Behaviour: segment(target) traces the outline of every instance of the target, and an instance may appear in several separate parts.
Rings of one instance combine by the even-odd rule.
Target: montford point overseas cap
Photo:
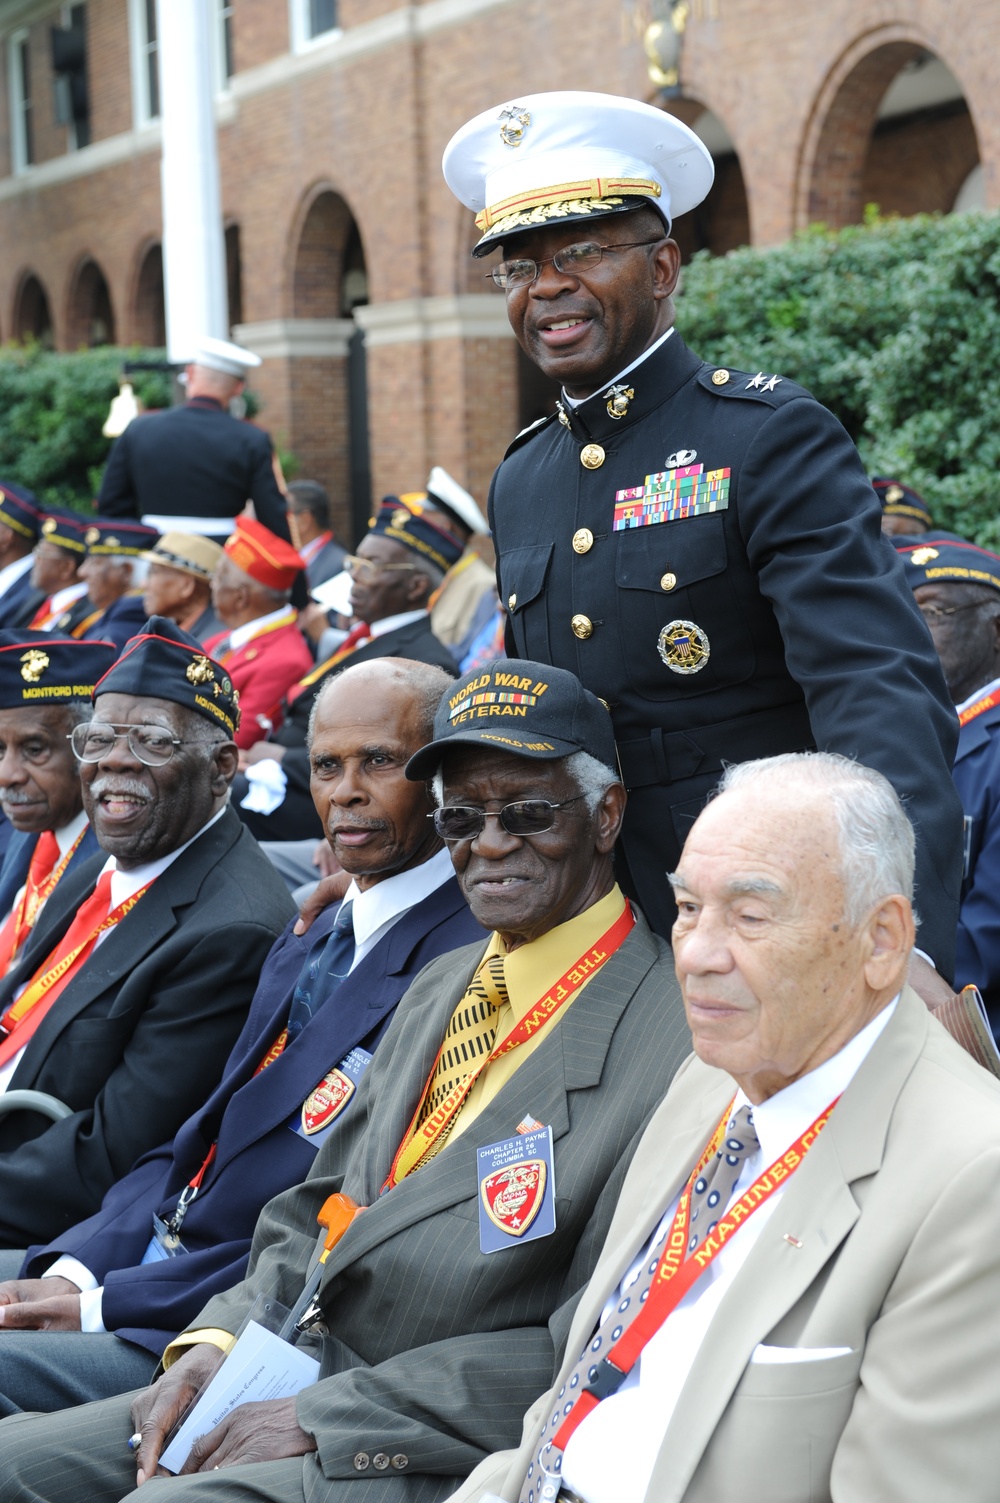
[[[608,710],[571,672],[528,660],[502,659],[466,675],[445,693],[434,719],[434,739],[412,757],[405,768],[405,776],[414,782],[431,778],[440,766],[445,752],[453,746],[469,745],[538,760],[554,761],[582,750],[612,770],[617,766],[612,722]]]
[[[40,524],[40,541],[46,541],[82,559],[87,550],[84,535],[87,525],[79,515],[60,508],[49,508]]]
[[[914,590],[923,585],[941,582],[953,582],[990,587],[1000,592],[1000,556],[972,544],[940,537],[930,532],[917,542],[896,541],[896,550],[903,561],[908,582]]]
[[[234,565],[257,582],[276,591],[288,591],[297,576],[306,566],[299,553],[287,542],[272,532],[255,519],[238,516],[235,523],[235,530],[227,540],[224,549]]]
[[[512,233],[556,222],[570,222],[634,209],[642,200],[654,206],[667,223],[701,203],[714,183],[714,165],[708,149],[691,129],[665,111],[636,100],[601,93],[566,91],[525,95],[481,113],[461,128],[446,146],[442,165],[446,182],[457,198],[475,213],[482,236],[472,254],[481,257]]]
[[[141,632],[127,642],[120,656],[94,687],[94,700],[105,693],[119,693],[140,698],[158,698],[179,704],[201,715],[233,736],[239,725],[239,695],[225,669],[206,655],[201,644],[169,619],[154,615],[148,619]]]
[[[451,512],[474,533],[481,535],[489,535],[489,528],[486,519],[472,495],[460,485],[440,466],[433,466],[427,484],[427,495],[430,502],[438,505]]]
[[[5,525],[19,537],[33,543],[38,540],[41,519],[40,508],[33,493],[10,482],[0,481],[0,524]]]
[[[231,342],[207,336],[199,340],[192,357],[192,363],[205,368],[221,372],[242,380],[246,377],[248,371],[259,367],[262,363],[261,357]]]
[[[450,534],[397,497],[384,497],[376,516],[369,521],[369,535],[382,536],[407,548],[445,573],[458,561],[464,551],[462,544]]]
[[[179,532],[168,532],[160,537],[153,547],[140,556],[149,563],[171,568],[191,575],[206,582],[210,580],[223,553],[222,547],[207,537]]]
[[[146,552],[156,544],[160,536],[157,530],[139,522],[120,519],[99,518],[86,527],[84,537],[88,557],[108,557],[123,556],[143,558]]]
[[[922,522],[929,528],[932,524],[931,514],[928,505],[914,489],[893,478],[873,476],[871,482],[885,515],[908,517]]]
[[[54,637],[47,632],[23,630],[0,630],[0,709],[12,709],[29,705],[60,705],[72,700],[89,700],[98,681],[109,669],[117,656],[117,647],[113,643],[99,640],[83,641]]]

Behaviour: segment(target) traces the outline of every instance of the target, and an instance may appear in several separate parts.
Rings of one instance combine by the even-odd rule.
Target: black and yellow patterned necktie
[[[447,1028],[441,1053],[420,1114],[420,1124],[427,1119],[456,1086],[465,1082],[488,1056],[495,1043],[500,1009],[509,1002],[504,973],[504,955],[494,955],[481,965],[455,1010]]]

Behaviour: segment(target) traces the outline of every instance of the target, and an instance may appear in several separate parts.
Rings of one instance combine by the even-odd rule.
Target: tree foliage
[[[837,414],[857,444],[868,473],[894,476],[914,486],[927,500],[937,523],[992,548],[1000,546],[1000,227],[1000,215],[981,213],[886,220],[870,212],[864,225],[833,232],[815,225],[776,249],[743,248],[720,258],[699,252],[685,270],[678,305],[678,324],[686,340],[707,361],[753,371],[778,372],[803,384]]]

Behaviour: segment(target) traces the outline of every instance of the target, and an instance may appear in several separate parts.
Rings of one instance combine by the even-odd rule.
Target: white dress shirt
[[[455,874],[447,850],[441,850],[421,865],[383,880],[362,892],[352,880],[343,900],[353,902],[352,916],[356,948],[351,970],[355,968],[403,916],[413,907],[434,892]],[[84,1332],[105,1332],[102,1314],[103,1288],[91,1272],[77,1259],[61,1255],[46,1271],[43,1277],[63,1276],[74,1283],[81,1289],[81,1328]]]
[[[38,629],[48,632],[53,631],[60,616],[65,611],[85,594],[87,589],[86,582],[80,582],[66,587],[52,595],[48,603],[50,617],[49,622]]]
[[[281,624],[295,624],[296,614],[289,605],[285,605],[275,610],[233,629],[229,634],[227,651],[236,651],[266,631],[269,627]]]
[[[588,1503],[641,1503],[678,1399],[713,1317],[768,1220],[776,1212],[785,1191],[778,1189],[743,1222],[645,1347],[639,1360],[617,1393],[599,1403],[572,1435],[565,1452],[562,1471],[564,1483]],[[751,1110],[761,1148],[747,1159],[729,1203],[739,1198],[768,1166],[784,1153],[823,1111],[846,1089],[895,1010],[897,997],[832,1058]],[[603,1321],[633,1283],[673,1219],[679,1200],[674,1199],[652,1236],[601,1313]],[[743,1091],[736,1091],[733,1112],[748,1103]]]

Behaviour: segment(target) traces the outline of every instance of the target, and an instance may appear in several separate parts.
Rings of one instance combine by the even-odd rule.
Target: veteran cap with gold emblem
[[[445,573],[458,561],[464,550],[463,544],[453,535],[436,524],[429,515],[424,515],[420,495],[415,493],[413,498],[384,497],[377,513],[369,522],[370,535],[386,537],[390,541],[400,544]]]
[[[9,528],[19,539],[32,544],[37,540],[40,531],[41,515],[39,506],[33,493],[8,481],[0,481],[0,524]]]
[[[135,521],[98,517],[84,529],[84,539],[88,557],[118,557],[141,558],[157,543],[160,535],[156,529]]]
[[[886,516],[901,516],[922,524],[926,529],[932,525],[931,513],[927,504],[913,488],[891,477],[872,476],[871,482]]]
[[[94,700],[107,693],[118,693],[142,698],[153,697],[179,704],[199,714],[232,736],[239,727],[239,697],[225,668],[205,654],[202,644],[167,618],[152,615],[141,632],[127,642],[120,657],[94,688]]]
[[[0,709],[13,709],[29,705],[60,705],[72,700],[90,700],[95,685],[111,666],[117,655],[117,648],[112,642],[63,639],[45,632],[22,630],[0,630]]]
[[[634,99],[580,90],[524,95],[490,108],[464,125],[447,144],[442,165],[446,181],[457,198],[475,213],[481,237],[472,254],[483,256],[511,234],[549,224],[592,219],[632,209],[644,202],[655,207],[667,224],[703,201],[712,185],[715,170],[710,153],[694,131],[663,110]]]
[[[612,723],[607,707],[570,672],[529,660],[503,659],[467,674],[446,692],[435,715],[433,740],[410,759],[404,772],[413,782],[428,779],[438,770],[445,752],[452,746],[471,745],[537,760],[554,760],[584,751],[612,770],[617,765]]]
[[[941,582],[951,582],[988,587],[1000,591],[1000,556],[970,543],[931,531],[921,537],[918,542],[901,538],[895,544],[896,550],[903,562],[908,582],[913,589]]]
[[[88,523],[80,515],[67,509],[49,507],[44,515],[40,525],[40,542],[46,542],[65,551],[81,561],[88,550],[84,538]]]

